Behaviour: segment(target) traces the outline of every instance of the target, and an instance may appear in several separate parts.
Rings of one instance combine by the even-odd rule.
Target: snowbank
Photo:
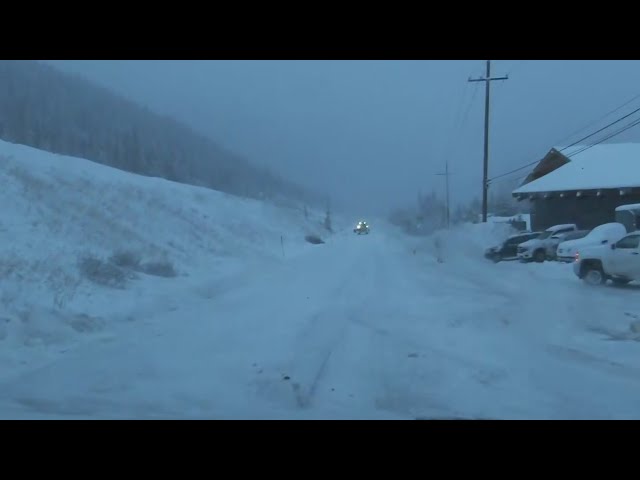
[[[517,233],[510,224],[498,222],[489,222],[476,224],[467,223],[455,226],[448,230],[440,230],[425,238],[411,240],[411,247],[414,254],[425,254],[435,261],[440,262],[458,262],[473,259],[484,262],[484,251],[488,248],[502,242],[510,235]]]
[[[307,234],[325,234],[322,224],[324,212],[310,210],[306,219],[302,208],[281,208],[258,201],[235,197],[211,190],[128,173],[83,159],[53,154],[25,146],[0,141],[0,318],[0,342],[35,343],[59,343],[84,331],[73,324],[80,315],[126,320],[157,310],[175,309],[179,306],[177,298],[193,295],[213,296],[217,289],[228,288],[220,279],[231,278],[229,285],[240,286],[242,273],[266,262],[280,262],[315,247],[304,241]],[[104,322],[97,322],[91,331],[99,330]]]

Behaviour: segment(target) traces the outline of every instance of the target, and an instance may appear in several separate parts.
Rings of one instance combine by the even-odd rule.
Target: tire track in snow
[[[282,370],[288,375],[297,408],[308,408],[313,406],[318,392],[331,376],[331,365],[335,362],[335,352],[341,348],[350,327],[357,313],[370,298],[371,280],[373,276],[376,263],[370,255],[375,253],[375,244],[372,238],[346,239],[341,254],[331,258],[331,262],[339,262],[349,258],[348,263],[340,268],[339,282],[337,286],[333,275],[326,276],[317,288],[323,291],[322,295],[325,299],[323,304],[328,306],[312,315],[306,325],[296,337],[292,355],[284,364]],[[326,264],[323,271],[328,272],[337,270]]]
[[[411,351],[428,351],[428,347],[417,338],[410,336],[416,333],[411,323],[414,318],[403,312],[408,292],[422,298],[423,292],[405,276],[408,271],[401,258],[394,254],[390,255],[384,244],[372,243],[364,268],[352,269],[348,280],[342,286],[343,295],[339,303],[324,313],[339,319],[333,326],[340,325],[340,333],[334,342],[324,341],[327,347],[325,356],[316,360],[317,369],[312,381],[305,388],[298,384],[293,384],[298,407],[329,406],[361,411],[386,411],[393,414],[411,417],[416,405],[430,404],[439,412],[443,407],[422,389],[413,387],[421,382],[423,375],[433,376],[433,362],[417,360],[410,356]],[[308,333],[306,339],[317,338],[317,333]],[[327,325],[322,320],[315,325]]]
[[[293,389],[296,396],[296,402],[299,407],[304,408],[309,406],[316,393],[319,384],[323,378],[326,372],[328,363],[334,350],[332,346],[325,356],[311,383],[307,389],[301,387],[300,383],[294,381],[292,384]]]
[[[292,359],[288,362],[292,388],[295,395],[297,407],[306,408],[311,406],[318,390],[328,375],[329,365],[335,351],[344,339],[352,316],[349,300],[352,290],[348,287],[352,280],[350,278],[344,285],[338,298],[332,297],[336,302],[328,309],[318,314],[314,315],[308,327],[299,335]]]
[[[636,382],[640,382],[640,369],[622,364],[618,362],[581,350],[569,346],[551,345],[546,350],[555,357],[563,361],[586,368],[595,368],[610,376],[619,377]]]

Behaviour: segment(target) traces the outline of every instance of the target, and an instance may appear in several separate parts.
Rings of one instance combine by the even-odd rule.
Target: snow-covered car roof
[[[543,232],[538,231],[534,232],[525,231],[521,232],[514,234],[508,236],[507,239],[528,235],[539,235]]]
[[[623,224],[616,222],[610,222],[612,223],[608,223],[600,225],[591,230],[590,234],[601,233],[609,231],[621,230],[625,230],[626,232],[626,229]]]
[[[628,205],[623,205],[616,207],[615,211],[621,211],[636,210],[640,210],[640,204],[626,204]]]
[[[571,228],[575,227],[575,224],[562,224],[560,225],[555,225],[546,229],[546,231],[550,231],[552,232],[558,230],[567,228]]]

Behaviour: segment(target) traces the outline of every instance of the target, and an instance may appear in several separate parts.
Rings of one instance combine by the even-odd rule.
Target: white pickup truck
[[[530,261],[543,262],[548,258],[552,258],[551,252],[554,256],[557,245],[565,238],[562,238],[563,234],[578,231],[576,224],[564,224],[562,225],[556,225],[549,228],[536,238],[530,240],[518,245],[517,256],[520,261],[526,262]]]
[[[616,242],[609,245],[587,247],[577,252],[573,268],[575,274],[589,284],[594,285],[603,285],[608,279],[617,284],[625,284],[635,280],[640,280],[640,231],[636,231],[625,236]]]
[[[624,225],[616,222],[613,222],[600,225],[596,227],[585,236],[579,239],[565,241],[559,244],[557,248],[556,257],[558,261],[571,263],[575,260],[575,254],[581,250],[589,247],[607,244],[609,245],[619,240],[628,233]]]

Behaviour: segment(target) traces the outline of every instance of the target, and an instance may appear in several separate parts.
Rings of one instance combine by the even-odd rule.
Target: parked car
[[[557,260],[557,249],[560,244],[566,241],[572,241],[581,239],[587,236],[590,232],[590,230],[577,230],[570,232],[565,232],[557,234],[552,235],[549,239],[545,249],[546,259],[551,260]]]
[[[497,263],[504,260],[513,260],[517,259],[517,249],[518,245],[527,241],[538,237],[543,232],[522,232],[510,236],[503,242],[496,246],[486,249],[484,257]]]
[[[563,224],[553,226],[544,231],[536,238],[526,241],[518,246],[517,255],[519,260],[525,262],[531,261],[544,262],[547,257],[547,247],[551,245],[557,246],[556,239],[551,239],[550,237],[564,233],[573,232],[579,230],[575,224]]]
[[[579,250],[591,246],[595,246],[614,243],[627,234],[627,231],[623,223],[613,222],[600,225],[592,230],[584,237],[580,239],[572,239],[564,241],[558,245],[557,252],[557,260],[564,262],[574,262],[576,254]]]
[[[623,237],[616,242],[609,245],[602,245],[587,247],[578,251],[573,266],[574,273],[588,284],[595,285],[603,285],[608,279],[617,284],[625,284],[635,280],[640,280],[640,232],[634,232]]]

